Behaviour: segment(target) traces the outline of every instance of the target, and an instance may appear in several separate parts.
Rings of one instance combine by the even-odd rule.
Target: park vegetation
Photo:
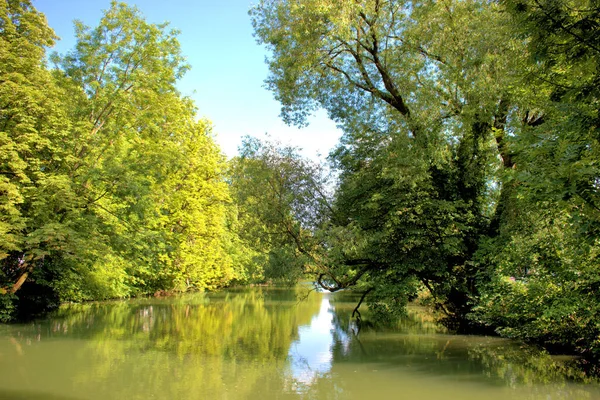
[[[261,160],[274,171],[263,187],[273,187],[287,213],[278,210],[280,231],[286,232],[319,285],[331,291],[351,288],[362,292],[371,308],[388,312],[403,310],[407,301],[425,292],[448,326],[467,333],[489,328],[503,335],[539,342],[556,349],[574,351],[596,358],[600,356],[600,65],[600,9],[594,1],[541,0],[465,1],[308,0],[304,1],[264,0],[250,11],[257,38],[270,49],[268,86],[282,105],[282,118],[289,123],[303,125],[313,110],[323,107],[345,133],[329,159],[338,176],[331,197],[319,189],[318,170],[284,151],[278,160],[267,150],[249,153],[251,160]],[[302,174],[288,175],[288,165],[297,165]],[[305,200],[300,206],[286,199]]]
[[[189,67],[181,54],[176,32],[163,25],[148,24],[139,11],[126,5],[114,3],[94,29],[76,22],[77,45],[68,55],[51,55],[49,68],[45,52],[56,38],[43,16],[27,1],[0,1],[1,86],[0,145],[0,252],[3,317],[26,316],[63,302],[123,297],[177,290],[218,288],[246,278],[243,246],[235,234],[236,219],[226,179],[227,162],[214,142],[210,122],[197,118],[194,104],[177,91],[176,83]]]
[[[356,290],[376,315],[400,314],[415,297],[429,303],[448,327],[463,332],[489,331],[600,359],[600,7],[590,0],[443,0],[439,1],[341,0],[261,0],[250,12],[257,39],[270,50],[268,87],[282,104],[282,118],[288,123],[302,126],[313,111],[323,107],[345,133],[326,166],[301,156],[298,150],[267,140],[246,138],[238,156],[227,162],[214,142],[209,121],[198,119],[192,101],[179,93],[175,84],[187,69],[174,30],[146,22],[137,9],[114,2],[95,29],[76,23],[77,45],[68,55],[45,55],[57,37],[29,1],[1,0],[0,5],[0,313],[4,320],[27,316],[66,302],[215,288],[273,280],[293,282],[309,276],[323,290]]]

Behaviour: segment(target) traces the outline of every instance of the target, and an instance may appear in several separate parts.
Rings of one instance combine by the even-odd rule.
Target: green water
[[[307,294],[305,289],[277,289],[255,288],[216,294],[104,303],[67,307],[48,319],[29,324],[0,327],[0,399],[348,399],[544,399],[600,399],[600,388],[595,384],[575,383],[562,360],[510,341],[486,337],[448,335],[419,310],[411,309],[407,318],[388,328],[363,325],[359,331],[350,315],[356,299],[317,293]]]

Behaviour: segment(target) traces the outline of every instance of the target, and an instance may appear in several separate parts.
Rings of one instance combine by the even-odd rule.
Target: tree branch
[[[352,318],[354,318],[355,314],[357,314],[358,319],[360,322],[361,316],[359,309],[364,300],[369,293],[373,291],[373,288],[369,288],[364,292],[363,293],[358,303],[354,309],[352,314]]]
[[[562,21],[559,21],[550,14],[543,6],[538,0],[534,0],[536,4],[537,4],[539,8],[546,16],[548,18],[553,22],[558,25],[561,29],[578,40],[582,43],[599,53],[600,53],[600,49],[594,45],[590,43],[584,38],[574,32],[562,23]]]

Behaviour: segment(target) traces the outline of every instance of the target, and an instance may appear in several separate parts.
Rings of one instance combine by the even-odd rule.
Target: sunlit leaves
[[[167,24],[147,24],[139,10],[114,1],[95,29],[76,23],[77,43],[73,51],[64,56],[53,55],[54,70],[49,71],[44,63],[44,46],[51,46],[54,36],[41,15],[27,2],[2,2],[1,56],[12,70],[3,69],[0,96],[5,104],[0,117],[0,188],[2,213],[0,219],[0,257],[3,263],[3,291],[18,290],[23,282],[33,288],[46,287],[62,300],[75,300],[121,297],[157,291],[216,288],[227,284],[239,275],[231,257],[235,234],[230,229],[229,193],[224,177],[226,162],[214,142],[209,122],[197,119],[194,104],[177,91],[175,83],[188,68],[180,51],[176,31],[167,29]]]

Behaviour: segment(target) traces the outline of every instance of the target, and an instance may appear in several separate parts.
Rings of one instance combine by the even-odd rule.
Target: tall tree
[[[337,224],[357,228],[367,240],[361,260],[363,278],[389,283],[390,299],[395,297],[391,288],[405,286],[415,276],[430,290],[448,316],[465,324],[471,298],[475,294],[473,257],[479,238],[495,230],[492,222],[503,209],[489,204],[511,197],[497,193],[502,189],[500,170],[510,170],[513,165],[509,142],[510,122],[516,120],[521,109],[514,93],[512,67],[521,60],[522,43],[510,35],[505,23],[507,18],[494,3],[477,1],[401,2],[370,0],[351,2],[315,0],[305,2],[263,1],[251,11],[257,37],[271,49],[269,86],[283,105],[282,117],[290,123],[303,123],[307,114],[317,107],[323,107],[346,130],[342,144],[333,156],[341,172]],[[345,264],[355,264],[357,260],[348,259]]]
[[[10,317],[15,292],[21,314],[29,314],[27,300],[40,306],[57,305],[58,301],[121,297],[163,289],[212,288],[226,284],[237,275],[230,256],[234,235],[227,230],[229,196],[224,177],[224,160],[213,140],[208,121],[197,121],[194,104],[176,90],[176,82],[187,69],[174,31],[165,25],[147,23],[139,11],[122,3],[113,2],[95,29],[76,23],[77,46],[66,56],[53,55],[54,69],[49,72],[44,63],[46,46],[51,46],[54,37],[44,18],[28,2],[2,1],[1,57],[5,58],[0,96],[3,102],[0,144],[1,176],[0,206],[7,211],[0,216],[2,279],[6,317]]]
[[[599,217],[599,122],[600,36],[600,10],[594,1],[561,1],[504,1],[515,33],[528,42],[529,58],[521,84],[524,89],[545,94],[538,103],[536,123],[525,125],[514,142],[516,167],[514,178],[516,183],[513,216],[504,220],[501,235],[482,247],[480,254],[491,266],[491,281],[482,287],[482,298],[474,316],[506,335],[538,341],[560,349],[574,350],[596,359],[600,357],[599,326],[595,321],[599,319],[598,284],[600,277],[597,270],[600,232]]]
[[[125,295],[142,290],[196,287],[203,288],[223,285],[234,277],[230,260],[224,250],[227,192],[223,178],[224,168],[222,157],[212,138],[207,121],[196,122],[195,108],[189,99],[183,98],[176,88],[176,82],[188,68],[181,54],[176,30],[168,30],[168,24],[151,24],[145,21],[138,10],[121,3],[113,2],[95,29],[76,24],[77,45],[73,52],[54,59],[67,87],[84,98],[72,108],[72,117],[83,126],[78,145],[72,150],[77,160],[70,173],[98,224],[97,228],[106,243],[105,259],[100,258],[91,268],[101,270],[118,260],[122,270],[117,276],[125,285]]]
[[[67,239],[72,233],[68,226],[61,224],[62,211],[70,207],[73,196],[68,180],[63,169],[66,154],[62,145],[69,142],[70,123],[61,100],[65,95],[56,85],[45,65],[45,48],[53,45],[55,35],[46,23],[45,17],[34,9],[29,1],[1,1],[0,6],[0,63],[3,67],[0,71],[0,96],[2,104],[0,114],[0,210],[0,262],[2,266],[2,292],[11,294],[18,291],[36,265],[52,252],[67,246]]]
[[[352,248],[336,242],[338,267],[323,286],[333,290],[350,286],[364,287],[372,300],[384,299],[402,306],[417,284],[427,287],[442,309],[459,327],[487,325],[506,335],[538,341],[598,357],[598,273],[598,156],[599,10],[595,2],[556,0],[398,2],[369,0],[348,3],[334,0],[263,1],[251,11],[257,37],[271,49],[269,86],[282,104],[282,116],[289,123],[304,123],[307,113],[323,106],[346,132],[332,159],[342,174],[331,217],[336,230],[352,233]]]

